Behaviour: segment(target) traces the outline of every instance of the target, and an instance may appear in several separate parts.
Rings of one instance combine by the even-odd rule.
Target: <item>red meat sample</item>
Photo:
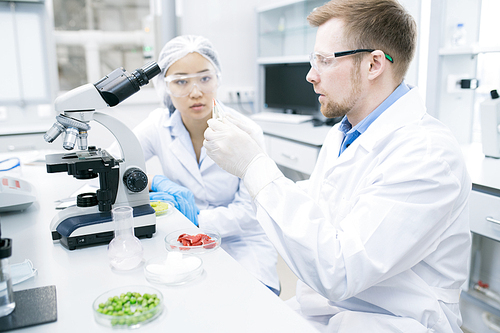
[[[212,248],[216,246],[215,241],[209,236],[205,234],[190,235],[188,234],[182,234],[178,237],[177,241],[182,243],[185,246],[196,246],[207,245],[209,245],[204,247],[208,248]]]

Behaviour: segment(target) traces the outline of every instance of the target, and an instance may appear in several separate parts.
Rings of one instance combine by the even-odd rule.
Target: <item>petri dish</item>
[[[154,200],[150,200],[150,204],[155,211],[155,215],[158,216],[162,216],[167,215],[171,213],[173,208],[172,203],[169,202],[165,200],[161,200],[158,199]]]
[[[181,285],[192,281],[200,277],[203,272],[203,262],[198,256],[177,252],[167,252],[166,256],[161,256],[153,258],[147,261],[144,267],[144,273],[147,280],[153,284],[168,285]]]
[[[219,248],[221,243],[221,238],[220,234],[214,231],[201,228],[191,228],[187,229],[183,229],[177,230],[169,234],[165,238],[165,246],[168,251],[172,251],[185,253],[192,254],[201,254],[213,252]],[[202,236],[208,236],[210,240],[204,241],[202,245],[187,245],[179,241],[179,236],[188,236],[188,239],[201,235]],[[193,243],[197,244],[197,242]]]
[[[104,326],[116,329],[135,329],[143,326],[157,319],[164,311],[164,307],[163,296],[158,289],[148,286],[124,286],[107,291],[96,298],[93,304],[93,311],[96,322]],[[113,315],[116,311],[122,311],[117,315]],[[127,308],[131,310],[122,310]]]

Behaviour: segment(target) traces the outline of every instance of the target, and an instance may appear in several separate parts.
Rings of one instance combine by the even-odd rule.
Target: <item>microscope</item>
[[[91,245],[108,243],[114,238],[114,227],[111,212],[114,207],[127,206],[133,207],[134,232],[136,237],[144,237],[151,238],[156,231],[156,217],[154,209],[150,205],[148,184],[142,147],[133,132],[124,124],[117,119],[95,110],[115,106],[138,91],[154,77],[160,73],[160,67],[154,61],[130,73],[120,67],[95,83],[83,85],[62,95],[55,100],[55,110],[59,113],[54,124],[44,135],[45,142],[52,143],[60,134],[64,133],[63,148],[71,151],[77,142],[79,150],[74,152],[46,155],[46,167],[48,173],[65,172],[77,179],[86,180],[99,177],[99,189],[94,193],[83,193],[77,196],[77,204],[64,209],[53,218],[50,226],[53,240],[60,240],[61,244],[70,250]],[[117,159],[105,150],[88,145],[87,139],[90,128],[89,122],[94,120],[101,124],[114,135],[122,151],[122,159]]]

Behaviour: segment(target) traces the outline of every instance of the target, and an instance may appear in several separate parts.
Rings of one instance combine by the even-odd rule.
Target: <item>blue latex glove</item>
[[[160,199],[172,202],[176,208],[178,210],[183,214],[194,224],[198,227],[198,222],[197,218],[199,213],[199,209],[196,205],[193,193],[187,188],[177,184],[166,177],[161,175],[156,175],[153,179],[151,188],[153,192],[150,192],[150,200],[156,200]]]

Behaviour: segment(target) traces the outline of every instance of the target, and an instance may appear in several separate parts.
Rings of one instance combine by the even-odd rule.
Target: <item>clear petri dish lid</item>
[[[200,277],[203,272],[203,263],[202,259],[196,256],[188,254],[184,254],[179,252],[167,252],[166,255],[153,258],[147,261],[144,267],[144,273],[147,280],[153,284],[168,285],[181,285],[192,281]]]

